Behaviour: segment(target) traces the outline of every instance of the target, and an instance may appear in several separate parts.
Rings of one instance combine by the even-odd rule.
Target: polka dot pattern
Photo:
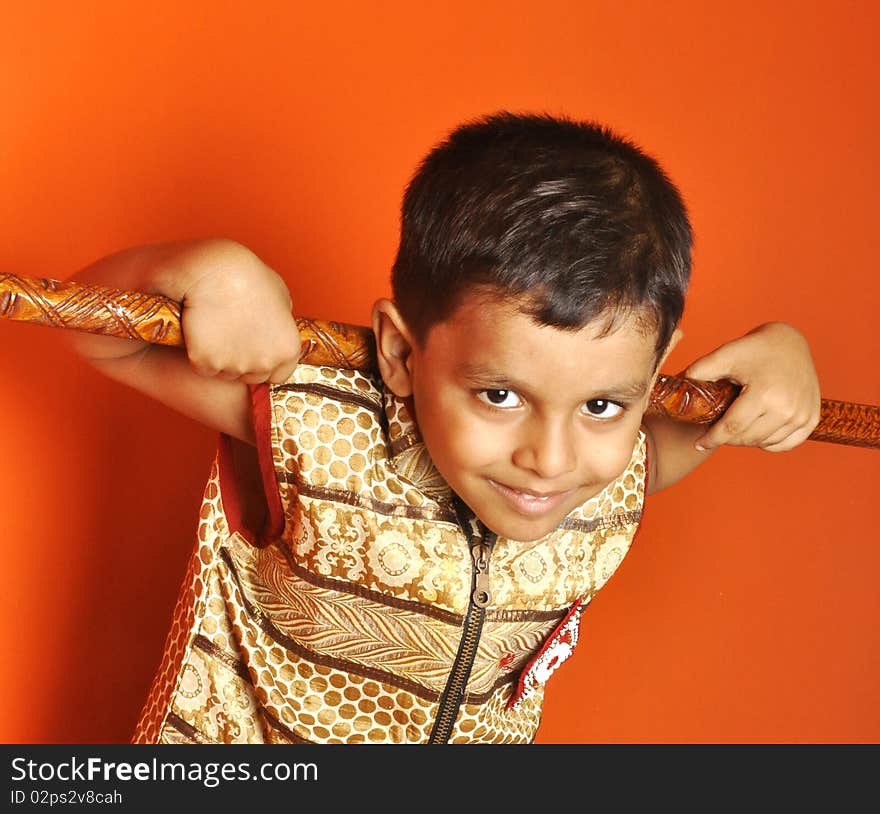
[[[385,399],[376,382],[357,371],[302,365],[293,373],[294,389],[276,389],[274,397],[277,443],[284,455],[275,459],[283,471],[314,487],[339,491],[366,505],[396,504],[439,512],[444,510],[437,498],[449,498],[449,492],[434,470],[414,456],[412,465],[416,478],[420,472],[432,482],[434,498],[416,483],[390,467],[389,460],[395,439],[399,441],[405,433],[399,422],[409,416],[401,402],[395,405],[396,433],[383,438]],[[335,394],[328,395],[328,388],[333,388]]]

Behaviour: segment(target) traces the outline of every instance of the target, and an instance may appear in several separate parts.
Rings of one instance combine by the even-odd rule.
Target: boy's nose
[[[552,480],[573,471],[576,465],[576,457],[573,437],[564,422],[554,422],[536,419],[525,428],[513,455],[513,463],[520,468],[529,470],[545,480]]]

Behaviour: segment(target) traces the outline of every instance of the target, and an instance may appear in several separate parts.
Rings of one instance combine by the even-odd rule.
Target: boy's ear
[[[684,336],[683,330],[679,327],[676,327],[673,332],[668,342],[666,347],[663,351],[657,365],[656,369],[658,374],[672,351]]]
[[[399,397],[404,398],[412,396],[411,369],[411,357],[414,344],[407,326],[393,301],[383,298],[375,302],[372,311],[372,326],[375,337],[378,366],[383,380],[388,388]]]
[[[668,357],[684,335],[683,331],[680,327],[676,327],[673,332],[666,346],[661,353],[657,362],[651,384],[651,390],[653,390],[654,385]]]

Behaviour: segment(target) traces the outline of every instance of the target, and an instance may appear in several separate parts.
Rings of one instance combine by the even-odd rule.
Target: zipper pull
[[[489,589],[488,561],[489,557],[489,548],[482,542],[473,546],[472,551],[475,570],[475,588],[472,595],[472,601],[477,607],[484,608],[488,605],[491,600],[491,593]]]
[[[489,559],[496,535],[489,533],[479,542],[472,546],[471,550],[475,571],[474,590],[472,594],[472,601],[478,608],[485,608],[490,603],[492,598],[489,586]]]
[[[479,608],[485,608],[491,601],[491,596],[488,571],[490,554],[497,537],[495,533],[486,528],[481,528],[480,522],[476,516],[464,503],[459,497],[455,495],[454,506],[459,525],[466,537],[470,538],[469,542],[474,568],[474,589],[471,596],[472,603]]]

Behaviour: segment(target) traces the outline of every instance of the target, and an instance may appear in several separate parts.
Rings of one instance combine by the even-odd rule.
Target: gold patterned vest
[[[580,613],[619,565],[629,547],[640,519],[645,485],[645,438],[641,432],[627,469],[600,493],[569,515],[555,532],[528,544],[494,537],[465,515],[432,464],[404,403],[383,389],[381,381],[357,371],[300,365],[286,384],[254,388],[255,423],[270,521],[267,533],[257,538],[246,530],[232,440],[223,437],[201,507],[197,544],[183,585],[162,662],[134,736],[134,742],[271,742],[276,743],[531,742],[538,728],[545,681],[576,645]]]

